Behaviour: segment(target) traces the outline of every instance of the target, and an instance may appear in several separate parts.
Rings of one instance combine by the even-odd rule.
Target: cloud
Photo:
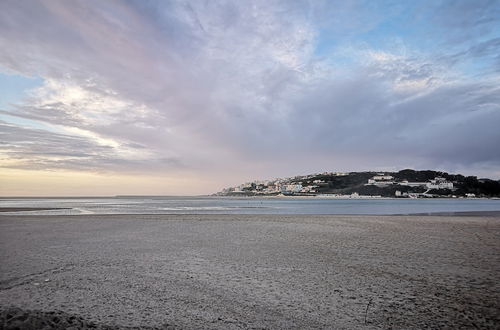
[[[135,171],[153,171],[183,168],[176,158],[158,158],[150,159],[144,154],[141,146],[127,145],[118,145],[102,139],[88,138],[88,134],[77,132],[72,135],[58,133],[27,127],[17,126],[0,121],[0,153],[3,167],[22,169],[51,170],[75,170],[96,172],[117,171],[128,173]]]
[[[474,1],[462,0],[456,0],[454,1],[438,1],[431,5],[432,13],[432,22],[431,26],[436,26],[445,29],[449,34],[445,37],[456,42],[466,42],[477,37],[494,31],[495,27],[493,23],[497,22],[498,15],[500,14],[500,7],[497,1],[493,0],[478,0]]]
[[[451,51],[420,49],[418,44],[405,44],[402,52],[365,45],[362,36],[377,30],[387,18],[383,10],[390,8],[390,18],[405,9],[387,4],[367,6],[365,2],[253,1],[73,1],[7,1],[0,3],[0,65],[21,74],[41,76],[46,82],[21,103],[2,113],[56,126],[57,132],[3,123],[0,129],[6,142],[2,144],[3,166],[28,168],[166,172],[180,168],[219,174],[230,171],[258,176],[273,176],[286,168],[287,173],[340,168],[347,169],[407,165],[450,169],[500,165],[500,156],[496,150],[500,137],[494,124],[499,122],[498,76],[470,76],[458,70],[459,64],[495,56],[498,42],[492,35],[491,2],[483,2],[480,9],[468,10],[466,2],[444,2],[437,5],[432,25],[433,30],[450,29]],[[341,40],[352,39],[347,64],[317,55],[316,51],[323,40]],[[458,38],[462,29],[457,22],[462,22],[474,31]],[[488,40],[474,40],[480,31],[488,31]],[[334,52],[341,53],[344,43],[338,45]]]

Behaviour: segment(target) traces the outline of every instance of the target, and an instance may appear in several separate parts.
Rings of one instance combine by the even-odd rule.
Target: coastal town
[[[498,197],[500,193],[500,183],[494,180],[486,179],[479,179],[475,177],[449,174],[445,172],[431,171],[416,171],[407,169],[397,172],[326,172],[294,177],[249,182],[233,187],[226,188],[216,194],[222,196],[309,196],[339,198],[378,198],[383,197],[406,198],[429,198],[442,197],[459,198]]]

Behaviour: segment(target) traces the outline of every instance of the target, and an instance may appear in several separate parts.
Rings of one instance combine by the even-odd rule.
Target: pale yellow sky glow
[[[0,169],[0,196],[103,196],[126,195],[178,195],[211,194],[215,183],[198,178],[194,179],[186,179],[181,176],[176,177],[137,175],[115,175],[64,171],[40,171],[9,169]]]

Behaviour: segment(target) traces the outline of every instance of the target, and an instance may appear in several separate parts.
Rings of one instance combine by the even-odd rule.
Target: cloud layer
[[[0,3],[0,67],[5,71],[44,78],[44,84],[31,92],[31,96],[1,112],[15,121],[4,120],[0,125],[2,166],[35,169],[62,169],[135,173],[165,173],[182,170],[218,176],[232,170],[244,177],[266,177],[322,170],[408,167],[474,171],[500,177],[500,129],[500,28],[497,20],[499,7],[496,1],[446,1],[421,5],[367,1],[146,1],[7,1]]]

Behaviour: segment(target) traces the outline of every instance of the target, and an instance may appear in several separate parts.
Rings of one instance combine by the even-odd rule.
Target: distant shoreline
[[[49,216],[66,217],[96,217],[133,216],[189,216],[243,216],[250,215],[273,216],[277,215],[288,216],[321,216],[344,217],[357,217],[361,216],[374,217],[384,216],[393,217],[409,216],[434,217],[500,217],[500,210],[495,211],[468,211],[446,212],[431,212],[383,214],[366,214],[362,213],[358,214],[351,213],[341,214],[310,214],[306,213],[302,214],[298,213],[291,214],[287,213],[282,214],[264,213],[249,214],[241,213],[176,213],[128,213],[90,214],[86,213],[80,214],[53,214]],[[0,208],[0,216],[9,216],[6,214],[2,215],[1,213],[35,211],[71,209],[73,208]],[[47,214],[21,214],[16,216],[29,217],[47,217]]]
[[[357,197],[351,197],[348,195],[337,196],[331,195],[314,195],[309,196],[305,195],[263,195],[257,196],[253,195],[241,195],[239,196],[235,195],[233,196],[207,196],[205,197],[224,198],[232,198],[236,199],[240,198],[242,199],[251,198],[260,199],[258,198],[269,199],[274,199],[287,198],[294,199],[327,199],[348,200],[352,199],[363,200],[376,200],[380,199],[385,200],[410,200],[414,199],[455,200],[500,200],[500,197],[455,197],[457,198],[449,197],[434,197],[418,198],[396,197],[371,196],[367,195],[361,195]]]
[[[438,212],[418,213],[398,214],[394,214],[394,216],[439,216],[452,217],[456,216],[461,217],[500,217],[500,210],[496,211],[470,211],[448,212]]]
[[[32,215],[36,216],[45,214],[53,216],[70,215],[78,216],[88,214],[104,215],[109,214],[129,214],[144,215],[167,214],[311,214],[338,215],[405,215],[440,216],[444,215],[453,216],[500,216],[500,198],[424,198],[413,199],[389,197],[375,197],[365,198],[321,195],[323,196],[211,196],[187,198],[180,197],[168,198],[155,197],[136,199],[116,198],[101,204],[100,200],[75,199],[71,202],[47,198],[42,202],[26,200],[11,203],[6,201],[2,206],[0,202],[0,214],[4,216]]]
[[[62,196],[1,196],[0,200],[9,200],[44,199],[86,199],[90,198],[95,199],[136,198],[183,198],[187,199],[206,198],[219,198],[242,199],[252,198],[257,199],[278,199],[282,198],[291,199],[363,199],[375,200],[377,199],[390,200],[401,200],[412,199],[412,198],[400,197],[390,197],[363,195],[356,197],[351,197],[348,195],[337,196],[325,194],[326,195],[246,195],[196,195],[190,196],[180,195],[176,196],[172,195],[146,195],[142,196],[136,195],[97,196],[70,196],[66,197]],[[448,200],[500,200],[500,197],[450,197],[429,197],[425,199]],[[59,208],[50,208],[54,210]],[[421,198],[414,198],[415,199],[423,199]]]

